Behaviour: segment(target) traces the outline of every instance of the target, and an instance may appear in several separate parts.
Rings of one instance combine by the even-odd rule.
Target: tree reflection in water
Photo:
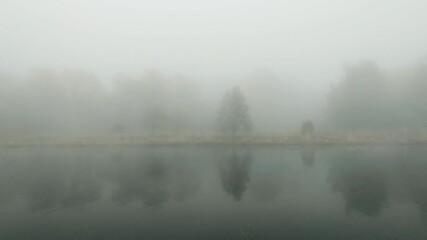
[[[249,173],[251,168],[252,160],[251,154],[249,150],[247,150],[243,153],[241,153],[236,149],[232,149],[232,152],[228,156],[221,154],[222,158],[219,161],[219,171],[222,185],[223,189],[237,201],[241,200],[242,197],[247,187],[247,183],[249,182]]]
[[[418,207],[424,220],[427,220],[427,165],[426,158],[427,150],[422,146],[420,147],[414,147],[408,148],[406,147],[399,152],[402,154],[399,154],[401,161],[400,160],[401,165],[399,167],[400,172],[403,179],[403,188],[408,199],[416,204]]]
[[[337,161],[334,161],[330,174],[331,174],[330,178],[332,182],[332,189],[341,193],[346,203],[346,212],[349,214],[354,211],[358,212],[367,216],[375,217],[380,214],[388,198],[386,178],[384,173],[381,168],[376,165],[376,159],[368,154],[356,152],[349,152],[342,154],[338,154]]]
[[[307,147],[303,147],[303,149],[301,151],[301,158],[304,164],[309,167],[313,166],[315,159],[315,155],[316,149],[314,147],[306,146]]]
[[[184,200],[194,195],[199,186],[198,176],[189,166],[185,164],[185,159],[176,159],[172,162],[168,160],[160,154],[152,153],[135,159],[131,157],[127,159],[121,159],[117,175],[117,187],[113,194],[113,200],[122,204],[128,203],[138,199],[147,207],[158,207],[162,205],[166,202],[171,199],[178,201]]]
[[[102,186],[100,181],[96,175],[96,167],[95,162],[88,159],[74,160],[65,161],[54,158],[45,158],[37,155],[31,162],[25,161],[23,163],[22,170],[26,171],[26,175],[21,180],[26,193],[27,201],[30,208],[35,211],[46,210],[51,209],[56,207],[61,208],[65,208],[81,206],[97,201],[101,196]]]

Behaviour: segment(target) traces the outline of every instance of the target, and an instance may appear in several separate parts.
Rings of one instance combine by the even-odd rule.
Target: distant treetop
[[[220,108],[218,114],[217,122],[217,126],[218,130],[225,134],[230,133],[233,137],[240,132],[248,132],[252,130],[252,124],[249,113],[249,108],[246,103],[245,99],[239,87],[234,87],[226,92],[222,99]]]

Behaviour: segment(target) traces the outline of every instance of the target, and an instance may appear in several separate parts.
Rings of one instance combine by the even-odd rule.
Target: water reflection
[[[427,150],[423,148],[411,148],[410,150],[406,149],[403,149],[401,156],[400,172],[403,179],[403,189],[405,189],[407,195],[409,200],[415,203],[419,208],[422,216],[424,220],[427,220]]]
[[[222,186],[225,192],[233,197],[236,201],[240,201],[247,187],[247,183],[249,182],[249,173],[251,168],[252,160],[251,152],[247,149],[243,150],[237,149],[232,149],[231,152],[226,151],[219,154],[220,157],[218,165],[221,181]]]
[[[80,159],[73,162],[72,172],[66,187],[67,190],[63,198],[62,203],[64,207],[80,206],[97,201],[101,196],[101,191],[102,189],[100,179],[96,175],[96,166],[94,162],[86,159]]]
[[[160,206],[170,199],[181,201],[194,195],[199,186],[198,175],[187,165],[182,157],[175,157],[175,161],[171,162],[166,159],[159,153],[150,153],[136,158],[123,158],[119,163],[117,178],[117,187],[113,194],[112,200],[123,204],[128,203],[138,199],[147,207],[156,207]]]
[[[376,159],[371,155],[361,152],[346,152],[339,154],[336,160],[331,167],[330,178],[332,182],[332,189],[341,193],[346,203],[346,212],[349,214],[355,211],[368,216],[375,217],[380,214],[388,198],[386,178],[383,170],[376,165]]]
[[[425,226],[427,219],[427,149],[410,147],[353,147],[345,149],[341,147],[319,148],[284,148],[276,147],[228,148],[182,147],[99,149],[48,149],[32,150],[26,149],[10,151],[8,156],[0,151],[0,211],[1,239],[33,239],[36,235],[41,236],[54,226],[58,231],[53,239],[75,238],[84,239],[139,239],[143,237],[154,239],[235,239],[241,237],[239,228],[247,222],[253,223],[256,239],[378,239],[378,232],[389,230],[385,235],[405,239],[426,239]],[[96,237],[91,229],[100,229]],[[22,236],[20,229],[29,229]],[[341,232],[329,231],[338,227]]]
[[[10,202],[15,198],[24,198],[27,206],[34,211],[48,210],[54,208],[65,208],[79,206],[94,202],[101,197],[101,184],[95,173],[95,166],[94,162],[86,159],[82,160],[68,159],[59,159],[54,156],[39,154],[28,155],[24,154],[20,158],[8,159],[0,161],[0,202]]]
[[[306,146],[301,150],[301,158],[304,164],[307,166],[311,167],[314,163],[315,159],[315,155],[316,149],[314,147]]]
[[[253,168],[251,174],[251,180],[248,186],[248,191],[257,201],[262,202],[271,202],[279,198],[281,194],[285,191],[288,193],[295,189],[295,185],[294,176],[288,173],[284,163],[280,161],[281,162],[268,162],[268,166],[257,167],[256,164]]]
[[[28,204],[31,209],[36,211],[41,210],[45,210],[56,207],[68,207],[81,206],[95,201],[99,199],[101,195],[101,186],[94,175],[94,169],[93,162],[86,160],[80,160],[69,162],[72,164],[67,164],[67,162],[56,159],[37,159],[29,164],[28,175],[26,175],[28,191]]]
[[[182,154],[163,155],[158,153],[152,152],[145,154],[127,154],[122,151],[109,156],[93,156],[86,154],[77,155],[65,153],[59,156],[52,154],[22,154],[21,158],[13,159],[1,159],[0,164],[0,206],[11,201],[15,198],[22,198],[31,211],[42,211],[52,209],[78,207],[93,203],[101,199],[103,195],[111,193],[105,191],[107,185],[115,186],[110,199],[121,204],[126,204],[136,200],[141,201],[145,206],[152,207],[160,206],[169,200],[182,201],[191,197],[196,193],[201,181],[197,172],[188,164],[187,157]]]
[[[11,201],[15,196],[20,194],[23,190],[23,186],[24,184],[21,179],[17,173],[22,172],[22,169],[19,167],[15,158],[10,158],[9,156],[5,158],[3,157],[0,162],[0,207],[5,204]]]

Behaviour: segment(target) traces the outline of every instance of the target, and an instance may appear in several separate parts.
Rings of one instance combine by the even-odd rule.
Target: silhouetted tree
[[[408,83],[408,90],[406,93],[400,89],[399,90],[404,93],[405,99],[399,109],[395,111],[399,114],[396,118],[400,117],[404,117],[403,121],[405,126],[416,127],[418,128],[423,127],[423,128],[427,127],[427,107],[426,109],[427,95],[426,93],[427,89],[427,62],[424,63],[414,68],[406,78],[401,80]]]
[[[123,125],[122,125],[118,123],[117,123],[115,124],[114,124],[111,130],[113,134],[117,134],[120,135],[124,133],[124,129]]]
[[[183,133],[194,127],[197,117],[197,111],[201,108],[200,103],[200,97],[199,88],[195,81],[186,77],[182,75],[178,75],[171,79],[167,89],[168,93],[166,108],[168,116],[167,123],[169,129],[176,134]]]
[[[166,98],[167,98],[166,93],[167,78],[161,74],[155,71],[149,71],[144,75],[142,80],[143,86],[143,91],[144,97],[143,101],[144,111],[144,122],[146,126],[152,135],[158,133],[164,128],[167,117],[166,108],[165,110]]]
[[[241,92],[239,87],[235,87],[230,90],[226,92],[222,100],[220,110],[219,110],[217,122],[219,130],[224,133],[231,133],[233,137],[240,131],[248,132],[252,129],[252,125],[249,113],[249,108],[246,103],[243,95]]]
[[[331,89],[329,96],[329,112],[332,122],[338,127],[348,129],[374,128],[379,127],[384,127],[387,119],[385,117],[385,89],[386,81],[381,70],[374,64],[370,62],[363,62],[357,65],[349,67],[345,69],[345,75],[343,80]]]
[[[314,126],[312,122],[310,121],[305,121],[302,125],[301,129],[300,131],[301,135],[307,136],[311,136],[312,135],[314,130]]]

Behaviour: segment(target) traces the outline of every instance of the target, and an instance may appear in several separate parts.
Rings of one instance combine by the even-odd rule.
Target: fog
[[[0,135],[5,136],[87,135],[121,134],[128,135],[152,135],[217,134],[216,125],[227,92],[237,86],[243,97],[243,106],[247,106],[253,134],[281,134],[299,132],[303,122],[311,120],[316,131],[394,131],[404,129],[422,129],[427,127],[427,96],[427,20],[425,16],[427,1],[379,0],[276,1],[242,0],[197,1],[193,0],[175,1],[168,0],[152,1],[40,0],[0,0]]]

